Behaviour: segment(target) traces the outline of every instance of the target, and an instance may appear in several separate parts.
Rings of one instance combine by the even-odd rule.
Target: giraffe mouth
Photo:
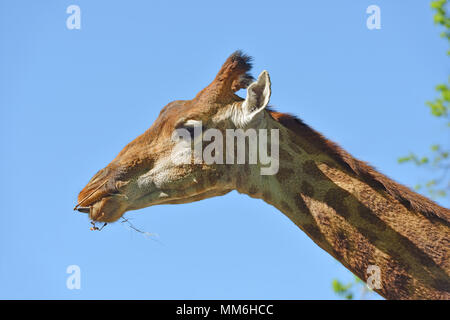
[[[160,190],[153,192],[149,195],[144,196],[143,198],[148,198],[150,195],[151,201],[144,201],[145,205],[136,207],[131,210],[133,210],[145,207],[158,205],[169,204],[180,204],[189,203],[202,200],[208,198],[217,196],[221,196],[230,192],[233,188],[221,188],[219,189],[213,188],[208,190],[188,195],[184,194],[174,194],[173,192],[171,196],[167,196],[166,192],[172,193],[168,191],[164,192]],[[161,197],[161,193],[165,194]]]
[[[90,207],[80,207],[76,208],[76,210],[82,213],[85,213],[89,214],[90,212]]]

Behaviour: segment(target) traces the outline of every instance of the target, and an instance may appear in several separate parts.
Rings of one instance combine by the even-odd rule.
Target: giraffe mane
[[[300,119],[292,115],[278,112],[269,108],[268,111],[272,118],[277,121],[290,130],[304,138],[321,151],[327,154],[345,168],[376,190],[386,192],[392,196],[410,210],[418,212],[429,218],[439,218],[450,224],[450,210],[442,207],[431,200],[411,190],[407,187],[394,181],[378,171],[366,162],[356,159],[334,142],[329,140],[306,124]]]

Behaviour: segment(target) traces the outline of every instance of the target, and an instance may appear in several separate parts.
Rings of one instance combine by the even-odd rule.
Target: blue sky
[[[411,151],[426,153],[431,143],[449,140],[444,125],[431,117],[424,103],[436,97],[434,86],[446,80],[448,73],[447,42],[439,37],[440,30],[433,23],[429,1],[239,1],[10,1],[0,2],[0,139],[2,154],[0,165],[1,182],[0,265],[0,298],[124,299],[332,299],[336,297],[330,288],[332,279],[352,280],[351,274],[329,255],[320,249],[280,212],[261,201],[233,192],[225,196],[185,205],[157,206],[126,214],[136,226],[146,231],[159,234],[159,242],[144,237],[120,223],[108,226],[101,232],[91,232],[87,216],[72,212],[78,193],[95,172],[109,163],[126,144],[151,126],[162,107],[172,100],[189,99],[210,82],[227,56],[239,48],[254,57],[254,75],[267,68],[272,80],[271,104],[281,111],[293,113],[359,158],[369,162],[385,174],[411,187],[430,174],[407,165],[397,165],[397,158]],[[381,30],[367,30],[365,9],[373,3],[381,7]],[[81,290],[67,290],[66,267],[77,264],[81,269]],[[71,3],[81,7],[81,30],[68,30],[66,9]]]

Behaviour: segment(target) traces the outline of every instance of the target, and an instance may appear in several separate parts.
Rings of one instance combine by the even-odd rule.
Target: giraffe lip
[[[78,207],[76,210],[83,213],[88,213],[89,215],[90,211],[90,207]]]

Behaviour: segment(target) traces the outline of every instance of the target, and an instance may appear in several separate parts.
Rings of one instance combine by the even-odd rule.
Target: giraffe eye
[[[184,129],[188,131],[192,139],[197,138],[197,136],[201,136],[202,134],[203,128],[202,121],[194,120],[186,120],[188,121],[183,122],[176,126],[176,129]]]

